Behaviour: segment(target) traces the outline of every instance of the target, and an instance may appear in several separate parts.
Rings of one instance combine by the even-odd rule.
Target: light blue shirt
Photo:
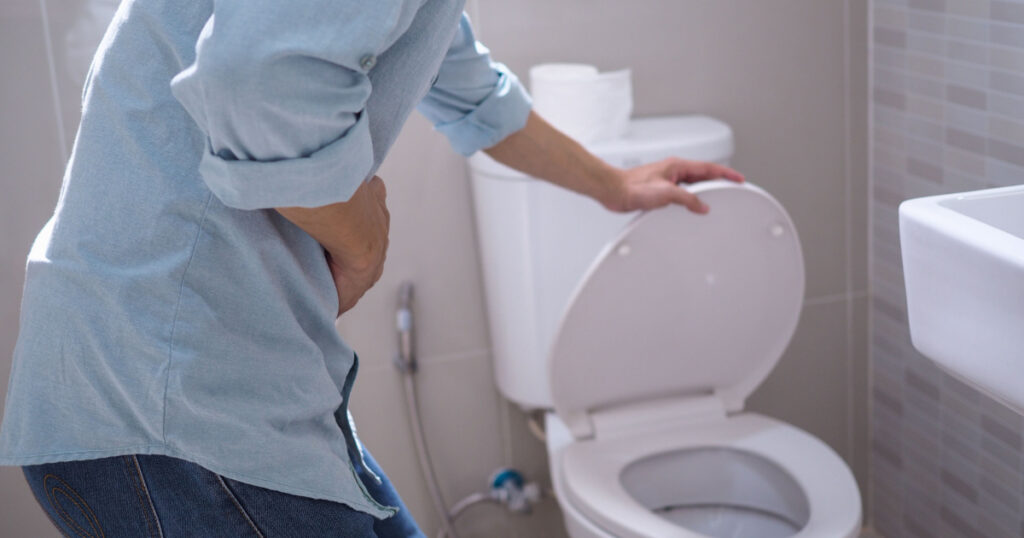
[[[28,260],[21,323],[0,437],[0,464],[22,465],[140,453],[180,457],[240,481],[293,494],[331,500],[383,518],[394,512],[366,495],[347,454],[358,446],[346,409],[358,359],[334,328],[337,294],[320,244],[269,207],[318,206],[346,200],[379,166],[415,105],[463,155],[492,145],[524,126],[531,103],[516,78],[476,42],[459,0],[125,0],[101,43],[84,88],[82,121],[54,215],[37,237]]]

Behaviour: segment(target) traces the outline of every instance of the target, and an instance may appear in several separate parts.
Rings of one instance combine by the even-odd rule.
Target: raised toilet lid
[[[727,411],[742,410],[744,400],[774,368],[795,330],[804,296],[804,268],[800,243],[791,220],[781,205],[765,191],[753,185],[718,180],[688,187],[711,207],[708,215],[697,215],[678,205],[641,214],[600,254],[569,301],[551,350],[549,371],[556,411],[577,438],[592,436],[589,414],[596,410],[658,398],[683,395],[718,395]]]

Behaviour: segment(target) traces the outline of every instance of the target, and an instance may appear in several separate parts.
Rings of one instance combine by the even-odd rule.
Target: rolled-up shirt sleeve
[[[170,90],[206,135],[206,147],[199,166],[200,175],[209,188],[225,205],[241,209],[294,206],[313,207],[348,200],[373,168],[374,157],[365,107],[372,88],[367,74],[384,48],[398,8],[393,0],[366,2],[340,2],[329,0],[215,0],[213,12],[197,39],[195,61],[173,78]]]
[[[510,134],[524,127],[531,108],[530,98],[518,79],[506,66],[491,59],[488,49],[475,39],[468,17],[464,13],[454,39],[440,67],[437,78],[428,92],[418,105],[418,110],[434,124],[436,129],[446,136],[456,151],[467,156],[496,144]]]

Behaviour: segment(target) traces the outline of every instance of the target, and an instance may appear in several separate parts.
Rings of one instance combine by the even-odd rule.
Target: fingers
[[[389,232],[390,228],[390,213],[387,207],[386,202],[387,193],[385,184],[381,178],[375,175],[367,182],[370,189],[381,209],[384,219],[384,226],[386,231]]]
[[[669,173],[677,183],[682,182],[690,183],[714,179],[722,178],[736,182],[741,183],[745,181],[744,176],[740,173],[733,169],[716,163],[699,161],[692,161],[681,159],[671,159],[669,166]]]
[[[328,262],[337,289],[339,309],[339,315],[354,307],[365,293],[379,281],[382,276],[389,242],[390,214],[386,204],[386,187],[380,176],[374,176],[362,184],[347,204],[353,204],[345,229],[349,240],[341,251],[350,253],[344,260],[328,254]]]
[[[380,280],[384,269],[383,258],[371,275],[358,275],[346,270],[337,264],[330,254],[326,253],[328,265],[336,288],[339,308],[337,315],[339,316],[351,309],[358,303],[368,290]]]
[[[684,188],[679,187],[674,189],[672,196],[672,202],[684,206],[694,213],[701,214],[705,214],[709,211],[709,207],[695,195]]]

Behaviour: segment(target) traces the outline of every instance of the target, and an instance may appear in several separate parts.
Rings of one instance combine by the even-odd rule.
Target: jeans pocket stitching
[[[54,494],[58,491],[68,498],[87,518],[93,530],[98,532],[100,538],[106,538],[102,528],[95,514],[84,499],[66,482],[54,474],[45,474],[43,481],[43,487],[50,503],[56,513],[80,536],[88,538],[95,538],[94,534],[79,525],[63,507],[57,501]],[[47,484],[51,479],[56,481],[60,484],[51,487]]]
[[[163,538],[162,527],[160,522],[150,495],[136,455],[124,456],[125,471],[129,478],[132,488],[136,495],[144,518],[146,522],[147,531],[150,537],[159,538]]]
[[[257,527],[252,519],[241,504],[239,500],[226,483],[224,479],[221,475],[214,473],[220,485],[235,506],[259,538],[264,538],[263,534]]]

